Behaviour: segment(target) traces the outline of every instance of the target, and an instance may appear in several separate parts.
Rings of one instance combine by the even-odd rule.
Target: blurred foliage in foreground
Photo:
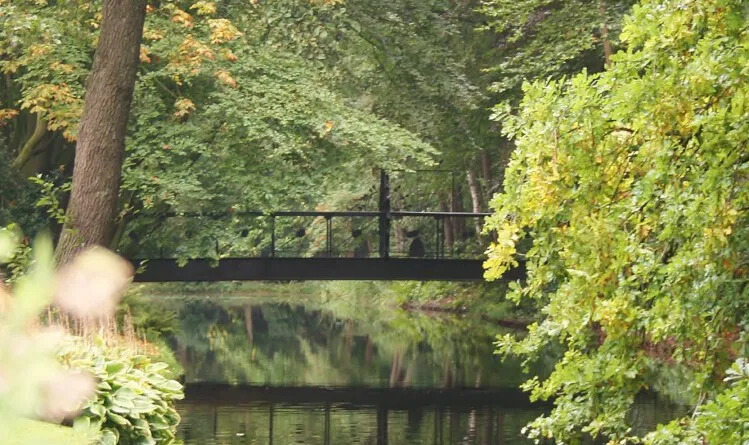
[[[48,239],[41,239],[33,249],[28,272],[15,278],[12,297],[0,283],[0,440],[7,444],[13,434],[14,443],[38,443],[45,441],[53,443],[152,444],[172,442],[179,419],[173,401],[182,398],[182,386],[172,379],[166,363],[152,363],[150,356],[158,356],[153,347],[137,340],[131,331],[119,335],[112,315],[119,297],[131,280],[133,269],[128,263],[105,249],[97,248],[83,251],[70,264],[55,272],[52,261],[52,247]],[[10,261],[19,246],[11,231],[3,229],[0,233],[0,261]],[[72,422],[74,429],[54,427],[26,421],[22,418],[39,418],[53,423]],[[19,425],[26,425],[21,434]]]
[[[508,170],[504,192],[492,201],[496,212],[487,225],[499,234],[488,254],[486,277],[495,280],[516,260],[518,241],[530,237],[534,245],[522,254],[528,263],[528,281],[514,287],[511,298],[535,304],[541,316],[526,338],[499,337],[499,352],[533,359],[550,344],[563,345],[567,351],[548,380],[532,379],[524,385],[534,399],[555,399],[555,410],[531,423],[530,436],[574,443],[587,435],[607,438],[613,443],[636,443],[626,417],[637,393],[652,387],[654,362],[684,366],[693,372],[681,393],[694,409],[694,415],[664,426],[644,438],[646,443],[731,444],[746,443],[746,426],[749,421],[746,362],[749,319],[749,186],[749,139],[749,9],[743,0],[644,0],[624,22],[621,38],[628,49],[613,56],[609,70],[592,76],[584,72],[567,80],[527,84],[519,115],[505,119],[504,128],[518,143]]]

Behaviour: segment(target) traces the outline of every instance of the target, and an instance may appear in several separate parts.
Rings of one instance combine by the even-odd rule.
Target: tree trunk
[[[395,246],[396,251],[392,254],[398,255],[402,255],[408,252],[408,239],[407,234],[408,230],[402,226],[396,226],[394,230],[395,236]]]
[[[366,338],[367,339],[366,344],[364,362],[364,367],[365,369],[369,369],[370,364],[371,364],[374,352],[374,344],[371,339],[369,335],[367,335]]]
[[[252,305],[249,304],[244,306],[243,311],[244,309],[244,319],[247,338],[249,345],[253,345],[254,341],[254,330],[252,318]]]
[[[57,247],[56,258],[58,264],[65,264],[77,250],[86,245],[101,245],[108,246],[111,240],[116,216],[127,123],[136,77],[146,9],[146,0],[104,0],[102,14],[101,31],[91,73],[87,81],[84,109],[78,136],[70,202],[67,211],[67,220]]]
[[[400,383],[402,371],[402,353],[400,349],[397,349],[395,352],[392,360],[390,377],[389,382],[389,387],[394,388],[400,386]]]
[[[453,231],[453,241],[458,242],[464,239],[466,220],[465,218],[454,217],[452,225]],[[453,200],[451,208],[451,212],[464,212],[462,191],[460,186],[456,184],[456,189],[453,195]]]
[[[445,246],[452,251],[454,241],[453,234],[453,217],[449,217],[445,218],[444,233]],[[444,199],[440,199],[440,212],[446,212],[451,211]]]
[[[41,113],[37,113],[33,132],[22,148],[13,162],[13,167],[20,170],[32,156],[34,150],[39,143],[46,134],[48,130],[46,121],[44,119]]]
[[[481,160],[482,175],[483,179],[484,187],[484,196],[487,203],[491,200],[495,188],[493,182],[491,168],[491,158],[487,150],[481,150],[480,154]]]
[[[606,9],[604,4],[604,0],[599,0],[598,4],[601,21],[601,39],[603,44],[604,52],[604,59],[606,68],[609,68],[611,64],[611,57],[613,54],[611,43],[608,36],[609,30],[607,22]]]
[[[481,213],[481,200],[479,186],[478,182],[475,177],[475,176],[470,168],[467,171],[467,179],[472,202],[472,207],[473,213]],[[474,223],[477,236],[481,233],[482,229],[481,222],[481,218],[474,218]]]

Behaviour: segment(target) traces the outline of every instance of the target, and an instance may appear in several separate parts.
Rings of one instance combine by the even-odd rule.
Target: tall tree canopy
[[[333,83],[331,71],[316,59],[299,54],[290,35],[282,46],[273,40],[269,30],[281,26],[274,14],[289,18],[297,10],[340,16],[346,9],[336,2],[297,2],[263,5],[240,2],[171,2],[148,6],[139,70],[129,128],[120,207],[120,229],[134,210],[154,208],[178,211],[281,208],[288,206],[305,209],[322,201],[329,192],[347,184],[369,181],[369,172],[377,168],[398,168],[430,165],[436,150],[415,133],[364,106]],[[84,83],[89,73],[99,25],[100,4],[44,4],[34,1],[0,2],[3,50],[2,68],[6,75],[0,116],[7,143],[6,154],[24,174],[70,172],[85,90]],[[317,26],[314,34],[302,35],[309,45],[324,37]]]
[[[488,69],[496,74],[491,88],[498,94],[504,107],[516,106],[523,95],[521,89],[523,81],[559,77],[564,74],[575,73],[586,67],[590,72],[598,72],[602,70],[611,53],[615,49],[623,15],[628,12],[635,0],[485,0],[479,9],[488,17],[483,29],[493,31],[499,51],[497,64]]]
[[[556,398],[554,411],[532,423],[532,437],[553,437],[562,443],[573,443],[586,434],[610,437],[613,444],[633,440],[627,414],[636,395],[658,381],[658,372],[681,371],[686,376],[677,401],[694,405],[697,415],[676,422],[646,437],[648,443],[743,443],[747,418],[746,332],[749,327],[749,186],[749,70],[749,10],[741,0],[644,0],[625,21],[621,37],[627,50],[613,55],[611,69],[596,75],[583,73],[566,80],[526,84],[519,114],[503,122],[509,135],[516,139],[517,149],[508,168],[505,192],[492,201],[496,211],[488,225],[498,232],[498,241],[490,247],[486,276],[495,280],[520,256],[527,261],[528,281],[515,287],[513,298],[535,303],[542,318],[523,339],[500,338],[499,351],[533,358],[550,345],[562,345],[565,351],[551,376],[543,381],[534,378],[525,385],[535,399]],[[532,247],[521,248],[526,238]]]

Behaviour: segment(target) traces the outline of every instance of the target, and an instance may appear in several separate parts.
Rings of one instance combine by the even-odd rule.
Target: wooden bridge
[[[149,240],[133,239],[131,250],[123,252],[138,269],[135,282],[167,282],[341,280],[479,281],[483,279],[483,255],[489,238],[472,232],[446,244],[446,225],[452,227],[462,221],[462,227],[476,227],[490,213],[394,211],[390,208],[389,178],[384,172],[381,176],[379,211],[353,211],[213,212],[168,212],[144,216],[155,221],[154,227],[162,227],[165,221],[180,221],[173,224],[171,235],[174,245],[180,245],[193,232],[206,232],[210,224],[226,225],[229,219],[237,228],[238,236],[227,241],[213,240],[210,254],[195,258],[194,253],[186,255],[178,251],[166,252],[163,247],[147,249],[141,247],[153,245]],[[523,267],[509,271],[504,278],[510,280],[523,278]],[[394,225],[402,221],[394,237]],[[472,225],[464,224],[471,219]]]

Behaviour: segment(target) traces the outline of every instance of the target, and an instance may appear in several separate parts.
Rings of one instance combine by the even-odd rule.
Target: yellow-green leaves
[[[518,265],[518,263],[515,258],[516,248],[516,244],[519,238],[518,233],[518,228],[509,222],[503,222],[501,226],[495,229],[497,233],[497,241],[491,244],[487,252],[488,258],[484,266],[486,270],[484,275],[487,280],[491,281],[500,278],[509,269]]]
[[[216,6],[214,2],[202,1],[198,1],[190,7],[191,10],[195,10],[197,14],[202,15],[211,15],[216,13]]]
[[[499,235],[488,251],[487,278],[497,278],[517,249],[528,261],[528,278],[513,295],[535,301],[543,319],[521,340],[503,339],[501,351],[529,356],[546,344],[563,344],[568,352],[547,381],[530,383],[535,395],[558,398],[555,411],[533,423],[530,433],[563,441],[576,441],[583,432],[608,437],[616,444],[633,438],[625,415],[635,394],[657,382],[654,375],[667,364],[688,369],[692,378],[679,395],[697,404],[699,394],[715,400],[713,407],[729,407],[719,399],[726,386],[719,383],[735,357],[747,353],[749,298],[749,186],[749,120],[746,114],[749,78],[749,11],[741,0],[644,0],[625,22],[622,36],[629,49],[614,56],[610,70],[593,76],[584,72],[566,81],[528,83],[518,115],[507,119],[508,134],[514,136],[518,147],[507,170],[504,192],[493,201],[497,212],[486,224]],[[706,422],[698,421],[673,434],[707,439],[712,436]],[[521,248],[513,234],[528,232],[530,247]],[[725,422],[726,412],[711,414]],[[654,444],[661,440],[656,433],[650,437]],[[725,424],[729,430],[742,422]]]

